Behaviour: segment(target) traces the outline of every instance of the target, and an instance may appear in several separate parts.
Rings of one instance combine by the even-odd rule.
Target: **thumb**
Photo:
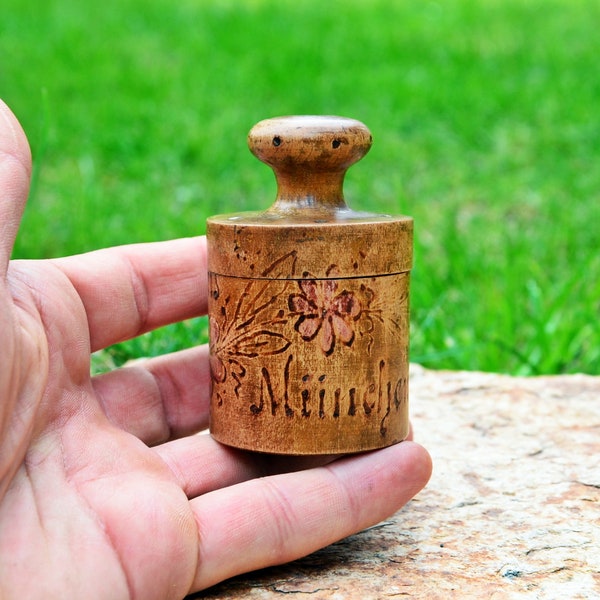
[[[4,102],[0,99],[0,276],[4,278],[29,190],[31,171],[31,153],[26,137],[18,121]]]

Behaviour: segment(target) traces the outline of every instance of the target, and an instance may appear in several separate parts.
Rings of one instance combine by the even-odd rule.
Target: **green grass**
[[[4,0],[0,25],[0,93],[21,120],[29,136],[35,159],[35,179],[14,256],[43,257],[80,252],[109,245],[203,234],[205,217],[213,213],[267,207],[274,197],[273,175],[246,150],[245,135],[257,120],[281,114],[337,114],[359,118],[371,128],[375,141],[371,153],[348,173],[345,196],[353,207],[413,215],[416,229],[412,295],[412,359],[434,368],[462,368],[525,374],[576,372],[600,373],[600,43],[600,4],[594,0],[447,0],[439,2],[332,0],[277,1],[117,0],[70,2],[66,0]],[[205,340],[206,321],[194,320],[109,349],[98,361],[119,364],[130,357],[172,350]]]

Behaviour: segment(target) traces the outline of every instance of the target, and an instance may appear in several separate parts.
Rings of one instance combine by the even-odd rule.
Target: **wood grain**
[[[255,155],[274,169],[277,182],[277,198],[268,211],[212,216],[207,223],[209,283],[209,310],[212,388],[210,433],[220,442],[240,448],[271,453],[301,455],[346,453],[383,447],[403,440],[408,432],[408,384],[409,274],[412,264],[412,219],[354,211],[345,204],[342,185],[346,169],[370,150],[371,134],[363,123],[342,117],[298,117],[273,118],[257,124],[249,134],[249,147]]]

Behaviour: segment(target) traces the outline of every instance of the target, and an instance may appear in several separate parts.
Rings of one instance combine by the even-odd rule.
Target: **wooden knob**
[[[248,144],[252,153],[274,170],[278,186],[277,200],[270,211],[286,213],[309,209],[324,212],[347,209],[343,195],[343,181],[347,169],[365,155],[371,147],[372,137],[368,128],[358,120],[332,116],[289,116],[264,120],[255,125],[248,134]]]

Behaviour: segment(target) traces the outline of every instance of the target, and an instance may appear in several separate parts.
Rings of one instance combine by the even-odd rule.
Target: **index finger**
[[[68,278],[81,298],[87,317],[92,351],[129,339],[166,324],[205,314],[207,309],[207,284],[206,239],[202,236],[161,242],[128,245],[95,251],[89,253],[51,260]]]

